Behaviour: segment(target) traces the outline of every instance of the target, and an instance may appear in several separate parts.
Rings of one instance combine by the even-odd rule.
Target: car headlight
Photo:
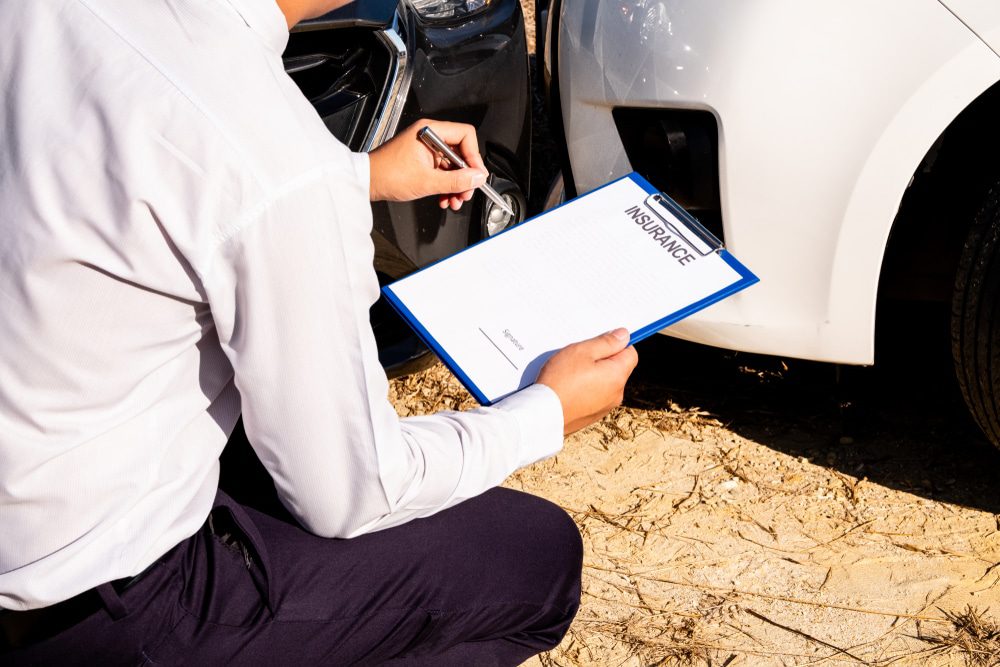
[[[492,0],[408,0],[411,6],[422,19],[429,20],[447,20],[467,17],[484,9],[490,4]]]

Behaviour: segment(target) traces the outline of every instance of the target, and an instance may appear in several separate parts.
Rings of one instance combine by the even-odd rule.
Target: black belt
[[[74,626],[95,613],[106,609],[106,604],[99,590],[104,586],[110,586],[116,594],[120,594],[143,577],[154,568],[159,561],[134,577],[120,579],[86,591],[67,600],[42,608],[23,611],[0,610],[0,652],[27,646],[52,637]]]

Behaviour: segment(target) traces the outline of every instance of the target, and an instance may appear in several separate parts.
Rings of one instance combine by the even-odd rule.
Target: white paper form
[[[629,329],[633,343],[684,317],[758,281],[755,276],[718,245],[717,241],[676,205],[634,173],[383,288],[387,298],[481,403],[489,404],[533,383],[543,363],[558,349],[618,327]]]

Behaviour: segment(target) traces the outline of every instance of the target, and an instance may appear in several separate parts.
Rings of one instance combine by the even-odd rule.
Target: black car
[[[523,18],[518,0],[358,0],[336,11],[295,26],[283,59],[288,73],[316,108],[332,134],[356,151],[372,150],[400,129],[424,117],[469,123],[477,128],[481,151],[495,187],[516,212],[513,218],[478,194],[458,212],[440,209],[435,198],[415,202],[374,204],[375,269],[384,285],[523,219],[529,174],[530,134],[530,106],[527,51]],[[383,299],[372,308],[371,317],[382,363],[391,376],[417,370],[434,358]]]

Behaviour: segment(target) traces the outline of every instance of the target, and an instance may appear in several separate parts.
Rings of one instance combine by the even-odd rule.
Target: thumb
[[[615,355],[628,347],[629,341],[629,334],[627,330],[623,328],[618,328],[583,342],[586,347],[589,354],[596,360],[606,359]]]
[[[433,184],[436,194],[456,194],[472,190],[486,182],[487,176],[484,171],[473,168],[466,168],[454,170],[434,170]]]

